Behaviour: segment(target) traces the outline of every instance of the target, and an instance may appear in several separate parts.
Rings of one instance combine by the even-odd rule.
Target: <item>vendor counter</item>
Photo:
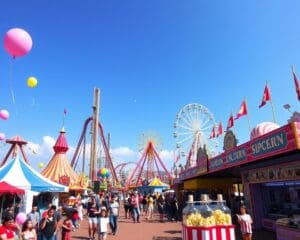
[[[288,218],[283,218],[285,219],[280,219],[276,221],[276,232],[277,240],[300,240],[300,226],[292,225],[290,225],[290,219]]]

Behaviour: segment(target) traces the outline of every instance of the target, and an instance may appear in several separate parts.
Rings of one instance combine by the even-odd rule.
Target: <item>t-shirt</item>
[[[38,224],[40,220],[40,216],[39,212],[31,212],[28,214],[28,218],[32,221],[33,225],[34,225]]]
[[[91,218],[97,217],[97,214],[94,213],[99,211],[99,207],[98,204],[97,204],[93,206],[93,205],[92,203],[88,203],[87,212],[88,212],[88,216]]]
[[[111,215],[118,216],[119,203],[118,202],[114,202],[110,204],[110,211]]]
[[[13,239],[15,236],[15,232],[13,230],[9,229],[4,226],[1,226],[0,229],[0,235],[1,235],[5,234],[7,239]]]
[[[154,201],[152,197],[149,197],[148,201],[149,205],[149,206],[153,206]]]
[[[45,226],[42,230],[43,235],[48,238],[53,236],[56,230],[56,223],[57,223],[55,218],[53,217],[51,218],[44,219],[41,221],[46,221],[46,225]]]
[[[241,230],[242,233],[252,233],[252,228],[251,224],[252,220],[250,215],[248,214],[244,214],[242,215],[238,215],[238,218],[240,222]]]
[[[109,231],[108,230],[107,226],[109,222],[109,218],[107,217],[100,217],[99,219],[98,226],[98,230],[100,233],[105,232]]]

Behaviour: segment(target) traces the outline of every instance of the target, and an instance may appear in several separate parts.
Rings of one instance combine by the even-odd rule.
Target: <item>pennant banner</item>
[[[259,104],[259,108],[263,107],[267,102],[267,101],[271,101],[271,97],[270,90],[268,86],[269,85],[266,85],[264,91],[262,100],[260,106]]]
[[[235,119],[236,119],[236,120],[245,115],[247,115],[248,112],[246,102],[244,99],[241,105],[240,109]]]

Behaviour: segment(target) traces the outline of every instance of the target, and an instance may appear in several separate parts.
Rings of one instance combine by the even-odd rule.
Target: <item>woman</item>
[[[240,208],[241,215],[237,215],[238,221],[240,225],[241,229],[242,237],[243,240],[252,240],[252,226],[251,224],[253,223],[252,219],[250,215],[246,213],[246,206],[242,205]]]
[[[154,205],[154,201],[152,197],[150,195],[148,198],[148,202],[147,200],[148,204],[147,211],[148,215],[146,219],[148,220],[152,220],[153,218]]]
[[[139,221],[140,215],[139,202],[139,198],[137,194],[138,193],[133,193],[131,197],[131,204],[132,212],[133,222],[135,223],[137,223],[135,222],[140,223],[140,219]]]
[[[0,228],[0,240],[11,240],[15,239],[16,235],[15,229],[16,230],[18,227],[16,223],[15,225],[14,217],[11,215],[6,215],[3,220],[3,224]]]
[[[71,233],[73,224],[72,221],[72,215],[73,214],[69,213],[66,215],[66,219],[63,221],[62,228],[62,240],[71,240]]]
[[[41,228],[42,240],[55,240],[57,228],[57,221],[54,215],[56,207],[55,206],[51,206],[51,207],[48,211],[48,212],[47,216],[42,219],[41,224]]]
[[[23,224],[22,231],[20,238],[20,240],[37,240],[37,237],[35,229],[31,219],[27,219]]]
[[[87,211],[89,226],[88,232],[89,236],[89,239],[94,239],[97,231],[97,217],[99,213],[99,206],[96,202],[95,196],[92,196],[90,202],[89,202],[87,207]]]

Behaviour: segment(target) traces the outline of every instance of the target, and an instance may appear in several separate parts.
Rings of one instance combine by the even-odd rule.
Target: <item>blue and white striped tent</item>
[[[36,192],[68,192],[68,187],[54,182],[48,179],[43,176],[22,160],[17,156],[16,158],[7,163],[2,167],[0,169],[0,181],[5,181],[10,184],[19,188]]]

